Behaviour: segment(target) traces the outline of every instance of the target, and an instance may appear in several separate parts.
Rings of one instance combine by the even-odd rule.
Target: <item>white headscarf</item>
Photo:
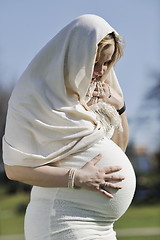
[[[54,162],[62,159],[74,153],[85,150],[103,137],[104,133],[103,127],[93,112],[86,109],[85,98],[92,76],[98,43],[108,34],[115,31],[105,20],[100,17],[93,15],[82,15],[63,28],[36,56],[29,65],[21,77],[14,90],[10,99],[7,117],[5,135],[3,139],[3,158],[5,163],[9,165],[31,166],[32,167]],[[109,83],[122,95],[113,67],[107,75]]]

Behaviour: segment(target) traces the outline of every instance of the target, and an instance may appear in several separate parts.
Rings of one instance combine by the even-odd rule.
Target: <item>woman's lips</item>
[[[90,81],[97,81],[101,78],[98,76],[96,77],[92,77],[92,80]]]

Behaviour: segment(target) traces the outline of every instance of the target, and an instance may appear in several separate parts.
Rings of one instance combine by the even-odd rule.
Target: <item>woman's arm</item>
[[[55,167],[46,165],[45,166],[33,167],[13,166],[5,165],[5,170],[8,178],[12,180],[19,181],[28,184],[43,187],[68,187],[69,169],[59,167]],[[101,153],[87,163],[80,169],[76,170],[75,181],[75,187],[78,187],[94,191],[98,191],[104,194],[109,197],[113,197],[109,192],[105,191],[102,187],[107,182],[108,186],[112,188],[118,189],[122,188],[120,187],[118,182],[123,180],[124,177],[114,173],[121,170],[121,167],[117,166],[108,167],[100,168],[95,165],[102,159]]]
[[[25,183],[31,185],[33,185],[43,187],[67,187],[68,179],[68,175],[69,169],[62,168],[49,166],[47,165],[36,167],[13,166],[6,165],[5,164],[5,169],[7,177],[11,180],[13,180]]]
[[[103,86],[104,94],[101,95],[98,91],[98,89],[96,88],[93,93],[93,97],[98,97],[97,102],[105,102],[110,104],[116,108],[118,110],[122,108],[124,104],[124,101],[122,97],[108,84],[104,83]],[[124,151],[125,151],[128,143],[129,135],[128,121],[127,120],[126,114],[125,112],[120,115],[122,122],[123,132],[121,132],[117,129],[114,130],[114,133],[112,138],[111,139]],[[89,107],[91,105],[94,103],[92,99],[87,103]]]
[[[125,153],[128,142],[129,136],[129,130],[128,123],[125,111],[124,113],[121,114],[121,118],[122,122],[123,132],[121,132],[117,129],[115,129],[113,136],[111,139],[112,139]]]

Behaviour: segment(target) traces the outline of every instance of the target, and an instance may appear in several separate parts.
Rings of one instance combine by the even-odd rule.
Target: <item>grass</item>
[[[128,237],[118,237],[118,240],[160,240],[160,236],[146,236],[142,237],[144,236],[136,237],[138,236],[134,237],[136,236],[130,237],[126,236]]]
[[[160,204],[154,204],[150,205],[140,205],[136,206],[132,205],[128,210],[115,224],[115,229],[122,228],[135,228],[154,227],[160,227]]]
[[[27,204],[29,200],[29,194],[27,193],[20,193],[12,195],[8,195],[0,193],[0,236],[5,235],[23,234],[24,211]],[[115,224],[115,230],[121,229],[132,228],[138,228],[159,227],[160,225],[160,204],[153,204],[151,205],[142,205],[136,206],[132,205],[128,210]],[[160,236],[136,236],[136,240],[160,240]],[[135,240],[135,237],[118,237],[118,240]]]
[[[0,235],[13,234],[19,234],[23,233],[24,214],[24,210],[29,200],[29,195],[24,193],[18,193],[20,194],[13,195],[9,195],[1,197],[0,202]]]

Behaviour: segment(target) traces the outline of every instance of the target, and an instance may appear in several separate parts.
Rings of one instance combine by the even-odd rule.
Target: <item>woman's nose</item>
[[[102,76],[104,73],[103,65],[98,65],[100,66],[96,66],[94,70],[95,75]]]

